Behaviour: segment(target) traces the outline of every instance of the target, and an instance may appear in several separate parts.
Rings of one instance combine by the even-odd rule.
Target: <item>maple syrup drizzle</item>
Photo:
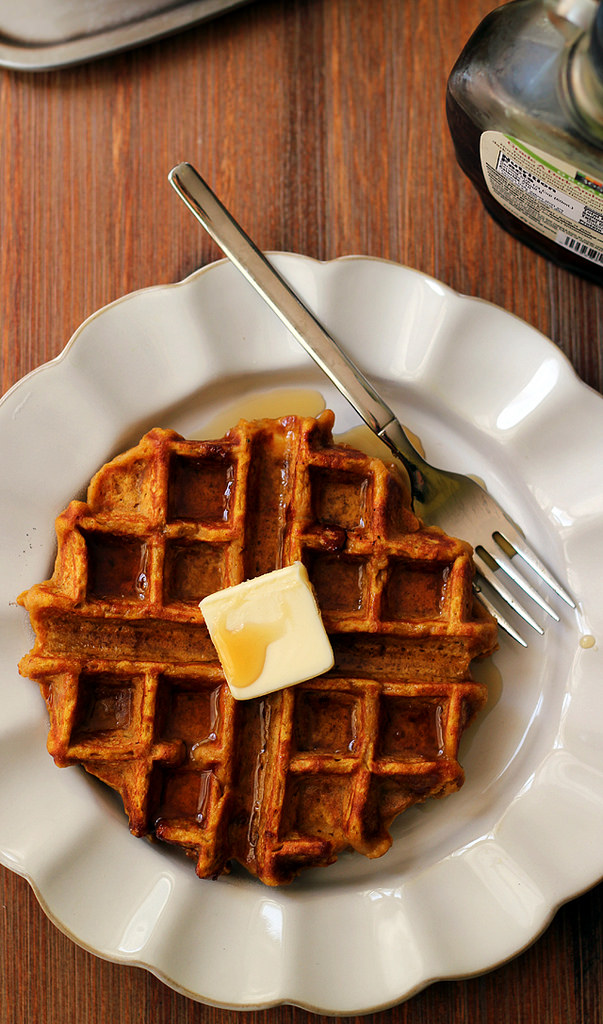
[[[294,625],[294,615],[285,593],[279,596],[279,616],[271,621],[259,623],[243,622],[234,629],[229,629],[227,625],[227,613],[213,627],[215,644],[219,651],[226,675],[233,686],[243,688],[252,685],[260,676],[264,667],[269,646],[284,636],[288,628]]]

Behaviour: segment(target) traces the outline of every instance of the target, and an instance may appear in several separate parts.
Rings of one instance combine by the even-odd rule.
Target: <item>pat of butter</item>
[[[199,605],[220,660],[229,687],[235,699],[247,699],[267,694],[317,676],[329,670],[334,664],[333,653],[305,567],[299,561],[290,565],[210,595],[202,600]]]

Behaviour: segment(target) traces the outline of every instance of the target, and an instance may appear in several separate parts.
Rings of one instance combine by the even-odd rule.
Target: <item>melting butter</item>
[[[226,676],[238,688],[248,687],[259,679],[264,669],[269,646],[284,636],[291,617],[290,606],[283,600],[281,606],[282,615],[274,621],[260,623],[243,621],[233,629],[226,627],[227,615],[224,615],[214,623],[212,637],[214,644],[220,655]]]
[[[334,665],[333,653],[306,569],[301,561],[209,595],[199,604],[233,696],[243,699],[264,695],[322,674]]]

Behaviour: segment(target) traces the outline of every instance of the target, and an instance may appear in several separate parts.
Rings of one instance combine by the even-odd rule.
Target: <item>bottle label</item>
[[[523,222],[544,236],[590,261],[603,265],[603,181],[595,179],[592,175],[501,132],[487,131],[481,135],[480,146],[481,164],[485,180],[490,192],[501,205]]]

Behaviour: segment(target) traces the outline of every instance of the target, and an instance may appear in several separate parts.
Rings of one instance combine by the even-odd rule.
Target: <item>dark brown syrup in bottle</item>
[[[507,209],[491,192],[482,169],[480,149],[483,132],[496,131],[552,156],[550,162],[572,163],[600,182],[603,178],[603,3],[592,5],[593,18],[589,26],[562,23],[563,19],[554,15],[556,0],[515,0],[487,16],[466,45],[449,77],[446,96],[446,112],[457,161],[478,192],[487,211],[510,234],[557,264],[603,285],[603,232],[598,245],[576,247],[590,255],[586,257],[551,238]],[[588,0],[583,0],[582,17],[588,16]],[[593,203],[600,203],[595,184]]]

